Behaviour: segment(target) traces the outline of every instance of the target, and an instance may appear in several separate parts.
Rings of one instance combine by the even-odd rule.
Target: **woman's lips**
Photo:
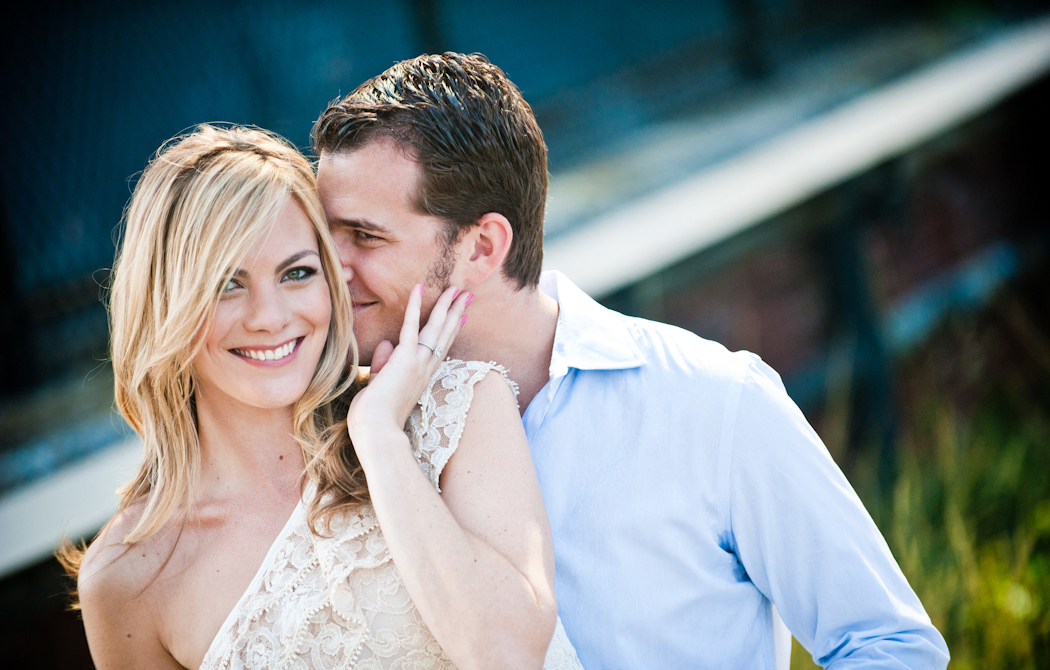
[[[306,336],[302,336],[272,348],[253,347],[237,348],[229,349],[232,353],[253,364],[271,367],[284,365],[294,360],[302,342]]]

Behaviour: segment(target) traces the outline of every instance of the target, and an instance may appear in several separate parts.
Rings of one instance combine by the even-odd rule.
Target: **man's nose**
[[[351,235],[353,231],[343,228],[332,231],[335,250],[342,269],[346,278],[346,282],[351,280],[353,274],[351,269],[353,261],[355,249]]]

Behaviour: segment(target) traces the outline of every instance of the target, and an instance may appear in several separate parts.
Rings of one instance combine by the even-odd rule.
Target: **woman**
[[[125,238],[115,267],[111,300],[112,353],[118,408],[144,442],[144,459],[136,478],[122,491],[121,508],[80,560],[78,586],[89,643],[99,668],[142,667],[575,667],[579,664],[556,618],[550,534],[511,388],[496,365],[439,361],[461,324],[468,297],[451,288],[442,294],[422,332],[418,328],[421,290],[410,298],[400,344],[367,387],[345,403],[356,368],[350,301],[317,199],[311,166],[295,149],[261,130],[204,126],[162,149],[140,179],[127,211]]]

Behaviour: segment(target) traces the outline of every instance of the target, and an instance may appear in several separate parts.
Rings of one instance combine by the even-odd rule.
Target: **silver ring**
[[[423,342],[417,342],[417,345],[423,346],[427,348],[432,351],[433,355],[440,360],[440,355],[443,348],[439,345],[436,349],[430,345]]]

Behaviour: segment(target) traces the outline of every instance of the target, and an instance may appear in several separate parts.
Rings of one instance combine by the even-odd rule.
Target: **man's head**
[[[321,193],[355,297],[355,326],[366,361],[379,340],[396,338],[407,290],[421,281],[436,290],[448,284],[460,260],[456,246],[490,214],[507,223],[507,245],[500,260],[500,277],[517,289],[536,286],[541,269],[544,208],[548,181],[546,147],[530,108],[504,73],[481,56],[449,53],[404,60],[329,106],[314,125],[313,142],[320,159],[318,174]]]

